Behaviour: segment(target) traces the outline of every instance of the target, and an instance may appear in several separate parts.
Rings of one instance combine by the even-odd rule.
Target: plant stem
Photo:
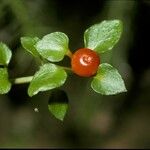
[[[29,76],[25,77],[22,77],[11,79],[10,80],[12,84],[22,84],[31,82],[31,81],[33,78],[33,76]],[[67,67],[59,66],[68,71],[72,71],[71,68]]]
[[[70,52],[69,48],[66,54],[68,57],[72,58],[72,54],[73,55],[71,51]]]
[[[20,84],[27,83],[31,82],[31,81],[33,77],[34,76],[28,76],[26,77],[22,77],[16,78],[11,80],[12,84]]]
[[[72,69],[71,68],[62,66],[63,69],[70,71],[72,71]]]

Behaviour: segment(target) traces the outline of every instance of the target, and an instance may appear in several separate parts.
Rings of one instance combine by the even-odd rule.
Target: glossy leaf
[[[37,37],[21,37],[21,43],[24,49],[25,49],[34,56],[36,57],[40,55],[39,54],[36,49],[35,46],[35,45],[39,40],[39,38]]]
[[[55,32],[50,34],[49,34],[43,37],[43,39],[39,41],[36,45],[36,48],[40,55],[44,58],[52,62],[57,62],[61,61],[64,57],[68,50],[68,45],[69,41],[68,36],[61,32]]]
[[[91,84],[92,89],[96,92],[99,93],[103,94],[104,95],[112,95],[127,91],[125,86],[124,83],[124,82],[121,76],[115,68],[114,68],[110,65],[106,63],[104,63],[100,65],[96,76],[94,78]]]
[[[10,61],[12,56],[12,52],[11,51],[7,45],[1,42],[0,43],[0,65],[8,65]]]
[[[54,90],[51,94],[48,102],[48,108],[51,113],[58,119],[62,121],[63,121],[65,116],[68,109],[68,98],[66,93],[62,90],[56,89],[58,90]]]
[[[11,84],[8,79],[8,72],[6,68],[0,68],[0,94],[4,94],[8,93],[11,88]]]
[[[47,64],[46,64],[40,67],[39,71],[36,72],[29,86],[28,91],[29,96],[33,96],[34,95],[41,91],[45,91],[56,88],[56,87],[60,87],[61,86],[65,83],[67,76],[67,75],[64,69],[54,64],[49,63]]]
[[[96,24],[87,29],[84,34],[84,39],[85,47],[92,49],[98,52],[98,53],[102,53],[112,49],[116,43],[117,43],[120,38],[122,31],[123,28],[122,23],[120,20],[111,20],[107,21],[104,21],[98,24]]]

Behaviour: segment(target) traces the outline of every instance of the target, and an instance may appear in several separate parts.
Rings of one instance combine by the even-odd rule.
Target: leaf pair
[[[68,50],[68,45],[69,41],[68,36],[61,32],[55,32],[50,34],[49,34],[43,37],[41,40],[37,37],[22,37],[21,40],[22,46],[29,52],[34,56],[37,57],[41,56],[45,59],[46,59],[51,62],[57,62],[61,61],[64,57]]]
[[[7,45],[1,42],[0,43],[0,66],[1,64],[2,68],[0,68],[0,94],[4,94],[8,93],[11,88],[11,84],[8,78],[8,72],[7,67],[11,59],[12,55],[11,51]]]
[[[108,21],[104,21],[99,24],[94,25],[85,31],[84,35],[84,39],[85,47],[89,48],[95,51],[100,54],[110,50],[113,48],[120,38],[122,31],[123,28],[122,23],[120,20],[112,20]],[[126,90],[123,79],[122,78],[118,71],[113,67],[109,64],[105,63],[99,66],[96,76],[94,77],[92,82],[91,85],[92,88],[95,92],[100,93],[104,95],[111,95],[123,92],[127,91]]]

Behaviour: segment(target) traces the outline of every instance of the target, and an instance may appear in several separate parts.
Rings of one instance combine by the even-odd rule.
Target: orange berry
[[[100,63],[100,58],[98,54],[94,51],[90,49],[86,48],[83,48],[79,49],[73,54],[71,62],[72,71],[76,74],[83,77],[89,77],[94,75],[95,74],[96,74],[98,67]]]

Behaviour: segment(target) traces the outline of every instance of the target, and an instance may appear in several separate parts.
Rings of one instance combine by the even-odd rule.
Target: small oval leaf
[[[62,121],[63,121],[65,116],[68,109],[68,97],[66,93],[65,92],[65,91],[59,89],[52,91],[52,92],[49,99],[48,104],[48,110],[58,119]]]
[[[11,51],[7,45],[1,42],[0,43],[0,65],[8,65],[10,61],[12,56],[12,52]]]
[[[11,84],[8,79],[8,72],[6,68],[0,68],[0,94],[5,94],[9,92],[11,88]]]
[[[38,42],[35,47],[36,47],[37,50],[41,56],[49,61],[53,62],[57,62],[61,61],[64,57],[68,50],[68,45],[69,41],[68,36],[61,32],[55,32],[50,34],[49,34],[43,37],[43,39]]]
[[[67,76],[67,75],[64,69],[54,64],[50,63],[46,64],[44,64],[44,65],[40,67],[39,71],[36,72],[29,86],[28,91],[29,96],[32,96],[36,94],[41,91],[45,91],[56,88],[56,87],[60,87],[61,86],[65,83]]]
[[[35,45],[40,39],[37,37],[21,37],[21,43],[24,49],[26,50],[34,56],[37,57],[39,56],[39,54],[34,46],[35,46]]]
[[[121,76],[116,69],[111,66],[110,64],[104,63],[100,65],[96,76],[94,78],[91,84],[92,89],[96,92],[99,93],[103,94],[104,95],[112,95],[127,91],[123,80]]]
[[[98,24],[96,24],[87,29],[84,34],[84,39],[85,47],[92,49],[98,52],[98,53],[102,53],[112,49],[116,43],[117,43],[120,38],[122,32],[123,26],[121,21],[119,20],[112,20],[106,21],[106,20]]]

